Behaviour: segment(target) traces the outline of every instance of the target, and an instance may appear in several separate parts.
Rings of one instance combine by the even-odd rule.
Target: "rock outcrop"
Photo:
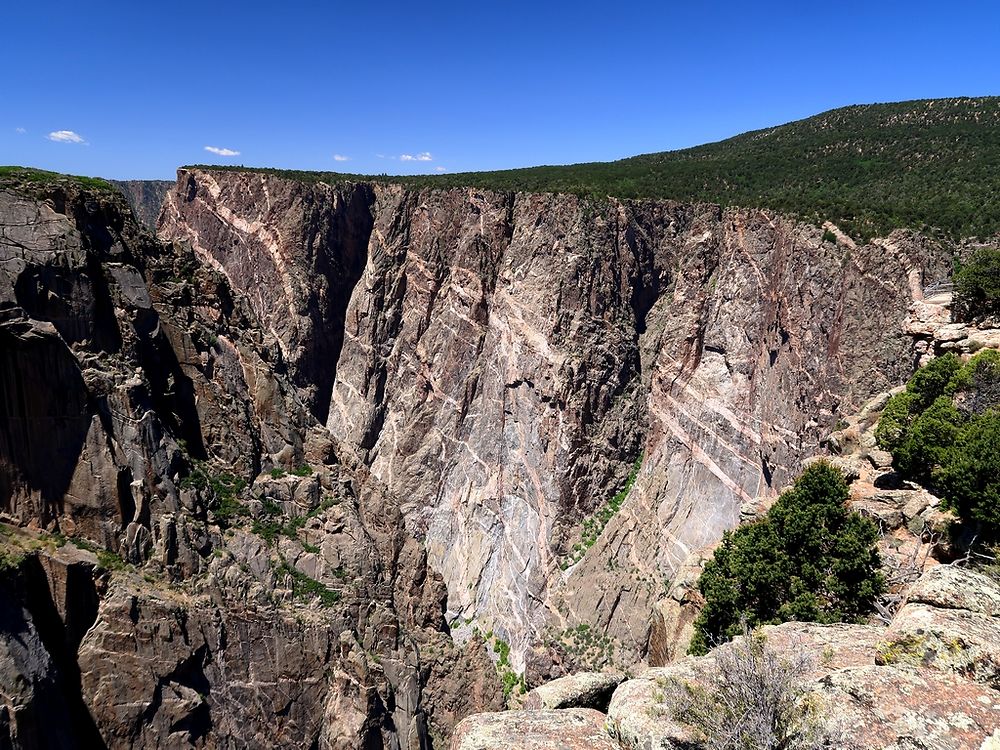
[[[624,679],[624,675],[619,673],[596,672],[594,673],[578,673],[550,681],[528,692],[521,703],[524,710],[543,709],[589,708],[605,711],[615,689]]]
[[[739,520],[741,507],[782,487],[842,414],[854,412],[870,395],[901,383],[914,367],[913,343],[900,326],[923,284],[947,275],[948,253],[918,236],[901,233],[871,246],[824,242],[821,231],[763,212],[656,201],[589,200],[565,195],[504,194],[471,189],[411,190],[392,185],[307,183],[264,174],[186,169],[165,204],[159,230],[164,237],[185,239],[245,297],[281,347],[304,403],[392,493],[407,498],[402,515],[448,586],[450,619],[477,622],[510,644],[513,665],[539,675],[643,658],[649,649],[649,611],[692,552],[712,544]],[[606,640],[584,660],[565,647],[577,624],[588,624]],[[604,510],[618,489],[631,488],[618,514]]]
[[[932,747],[944,750],[979,750],[990,747],[1000,722],[1000,705],[989,651],[978,630],[963,641],[957,632],[948,630],[958,618],[995,620],[997,583],[973,572],[952,566],[939,566],[926,573],[914,587],[910,598],[888,629],[879,626],[788,623],[761,629],[768,649],[806,667],[796,678],[813,713],[838,738],[836,747],[894,750],[903,747]],[[686,657],[663,667],[650,668],[621,684],[613,694],[605,720],[606,734],[620,750],[702,748],[698,732],[676,714],[677,686],[710,689],[718,675],[719,650],[702,657]],[[480,735],[493,740],[466,747],[562,747],[562,722],[550,718],[556,712],[537,710],[467,718],[460,726],[480,728]],[[910,627],[913,606],[923,608],[919,643]]]
[[[450,746],[452,750],[556,750],[619,750],[619,746],[609,737],[604,728],[604,715],[591,709],[576,708],[563,710],[540,710],[479,714],[463,720],[457,727]]]

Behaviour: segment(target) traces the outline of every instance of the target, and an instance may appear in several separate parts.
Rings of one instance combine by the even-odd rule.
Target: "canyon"
[[[271,746],[341,748],[443,748],[464,716],[503,708],[512,694],[573,672],[661,666],[683,650],[675,625],[676,585],[740,518],[767,504],[870,398],[906,382],[927,347],[903,326],[929,285],[949,277],[954,248],[912,231],[858,245],[834,227],[804,224],[768,211],[687,203],[299,179],[262,171],[182,168],[162,203],[155,236],[140,225],[120,194],[80,187],[68,179],[42,183],[9,179],[0,186],[0,378],[4,410],[0,433],[0,508],[5,522],[0,737],[18,747]]]

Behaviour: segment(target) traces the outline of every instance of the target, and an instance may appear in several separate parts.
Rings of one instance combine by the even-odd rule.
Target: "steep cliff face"
[[[143,225],[151,228],[155,227],[163,204],[168,194],[174,187],[175,182],[164,180],[114,180],[110,182],[124,194],[136,218]]]
[[[775,494],[842,416],[911,373],[916,351],[901,325],[912,300],[948,270],[946,251],[903,232],[863,247],[762,212],[658,201],[629,202],[469,190],[411,190],[384,184],[327,185],[243,172],[182,170],[160,216],[160,242],[138,227],[118,194],[86,190],[70,180],[0,185],[0,583],[4,601],[0,649],[0,738],[28,746],[213,746],[222,735],[249,745],[390,748],[442,747],[459,718],[504,702],[494,661],[505,652],[530,682],[584,667],[632,666],[650,650],[649,621],[666,581],[761,497]]]
[[[303,183],[255,173],[182,170],[160,218],[161,236],[186,239],[248,299],[263,325],[279,339],[296,387],[310,410],[398,498],[409,533],[419,538],[448,586],[448,610],[461,640],[472,618],[512,644],[515,666],[543,676],[574,662],[566,647],[574,626],[583,622],[604,632],[598,660],[630,662],[647,651],[649,613],[665,582],[690,554],[736,524],[741,506],[778,491],[836,422],[870,395],[902,381],[913,368],[913,343],[900,329],[907,308],[924,284],[947,273],[947,253],[917,236],[902,234],[858,248],[847,237],[824,243],[821,230],[760,212],[658,201],[585,200],[572,196],[505,194],[469,189],[415,191],[389,185]],[[619,512],[601,511],[617,489],[632,486]],[[627,482],[633,463],[642,455],[634,485]]]
[[[404,531],[397,497],[329,438],[301,399],[280,346],[241,295],[183,244],[162,244],[138,227],[118,194],[83,189],[71,180],[17,182],[17,177],[0,186],[0,600],[0,744],[21,747],[119,747],[218,746],[222,740],[253,746],[348,748],[424,748],[447,737],[454,723],[472,710],[500,706],[500,687],[481,640],[455,646],[445,623],[446,589],[420,544]]]

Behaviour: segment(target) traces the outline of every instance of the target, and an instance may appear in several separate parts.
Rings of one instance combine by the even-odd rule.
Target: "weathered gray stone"
[[[1000,702],[995,691],[975,683],[925,671],[919,672],[887,666],[869,666],[837,670],[815,682],[819,705],[835,726],[839,726],[844,732],[845,745],[877,750],[898,750],[905,747],[925,747],[937,750],[979,750],[1000,723]]]
[[[576,708],[561,710],[536,710],[477,714],[464,719],[456,728],[450,746],[451,750],[620,750],[619,745],[611,739],[604,727],[604,715],[594,710]]]

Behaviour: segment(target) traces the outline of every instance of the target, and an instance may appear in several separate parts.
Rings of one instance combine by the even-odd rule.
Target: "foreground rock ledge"
[[[451,750],[620,750],[619,745],[610,738],[604,727],[604,715],[593,709],[575,709],[553,710],[549,709],[487,713],[470,716],[459,723],[452,737]]]

